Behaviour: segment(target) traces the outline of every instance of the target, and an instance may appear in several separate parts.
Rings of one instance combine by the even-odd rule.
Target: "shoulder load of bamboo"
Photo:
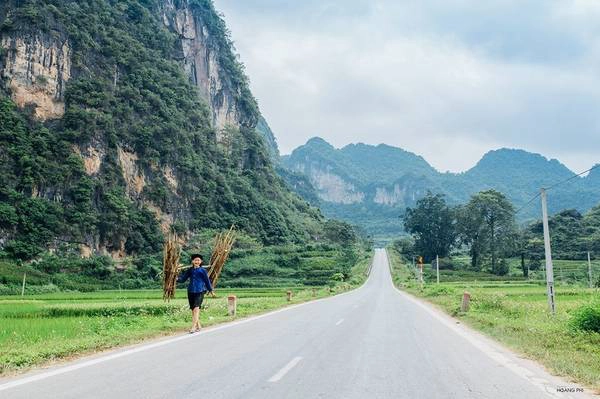
[[[179,239],[176,234],[170,234],[165,241],[163,259],[163,298],[166,302],[174,298],[178,276],[181,271],[190,267],[188,266],[180,266],[180,261],[181,247]],[[215,236],[213,250],[208,267],[208,273],[213,289],[217,283],[235,240],[235,230],[233,225],[227,232],[220,233]]]
[[[214,240],[214,245],[212,255],[210,261],[210,267],[208,272],[211,283],[214,289],[218,281],[225,263],[229,256],[232,247],[235,241],[235,230],[233,225],[227,232],[217,234]]]
[[[169,234],[165,241],[163,257],[163,298],[166,302],[173,298],[174,299],[177,280],[180,269],[180,257],[181,249],[178,238],[176,234]]]

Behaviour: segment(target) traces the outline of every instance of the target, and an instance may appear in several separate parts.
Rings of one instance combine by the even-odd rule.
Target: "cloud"
[[[431,0],[395,2],[390,0],[368,1],[290,1],[260,0],[250,1],[216,0],[216,7],[223,11],[240,55],[247,67],[253,92],[276,135],[282,152],[287,153],[317,134],[339,147],[351,142],[386,143],[418,153],[440,170],[461,171],[473,166],[484,152],[501,146],[522,148],[562,160],[574,170],[582,170],[599,161],[600,145],[600,48],[594,16],[600,16],[600,10],[595,1],[556,1],[539,0],[526,2],[492,0],[485,2],[458,0],[435,1]]]

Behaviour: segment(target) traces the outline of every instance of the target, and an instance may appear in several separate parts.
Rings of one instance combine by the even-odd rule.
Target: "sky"
[[[386,143],[421,155],[438,170],[457,172],[469,169],[488,151],[502,147],[519,148],[559,160],[576,173],[600,162],[600,1],[596,0],[297,0],[214,0],[215,6],[224,16],[262,112],[275,134],[282,154],[287,154],[314,136],[322,137],[336,147],[358,142],[370,144]]]

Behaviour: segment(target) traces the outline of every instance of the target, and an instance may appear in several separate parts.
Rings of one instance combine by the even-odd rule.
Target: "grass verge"
[[[438,284],[428,283],[422,288],[417,284],[415,276],[409,265],[394,250],[388,250],[394,283],[399,288],[429,301],[451,315],[529,358],[539,361],[553,373],[569,378],[600,392],[600,333],[578,331],[572,328],[571,321],[576,311],[583,306],[598,302],[600,294],[598,290],[566,285],[556,287],[556,297],[557,311],[554,317],[548,312],[545,286],[523,282],[482,281],[454,282]],[[471,308],[467,313],[460,312],[460,302],[464,291],[471,293]]]
[[[168,303],[163,303],[161,290],[120,290],[88,292],[57,292],[24,296],[0,296],[0,375],[24,370],[34,366],[87,353],[138,342],[146,339],[184,331],[189,327],[191,320],[185,289],[179,289],[175,299]],[[206,297],[201,314],[201,322],[204,327],[270,311],[286,306],[329,296],[355,288],[364,282],[372,253],[363,254],[348,280],[328,287],[230,288],[217,289],[217,298]],[[232,317],[227,315],[227,297],[230,293],[238,296],[237,316]],[[288,289],[293,292],[292,300],[288,302],[286,296]]]

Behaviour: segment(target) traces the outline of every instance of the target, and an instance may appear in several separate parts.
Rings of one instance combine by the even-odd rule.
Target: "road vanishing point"
[[[120,349],[56,366],[0,380],[0,398],[74,398],[128,398],[245,398],[337,398],[344,399],[361,398],[513,398],[592,397],[591,393],[574,393],[579,387],[551,375],[536,363],[521,358],[428,305],[393,287],[386,251],[378,248],[375,253],[371,274],[363,286],[348,293],[293,306],[266,314],[208,328],[197,334],[186,334]]]

